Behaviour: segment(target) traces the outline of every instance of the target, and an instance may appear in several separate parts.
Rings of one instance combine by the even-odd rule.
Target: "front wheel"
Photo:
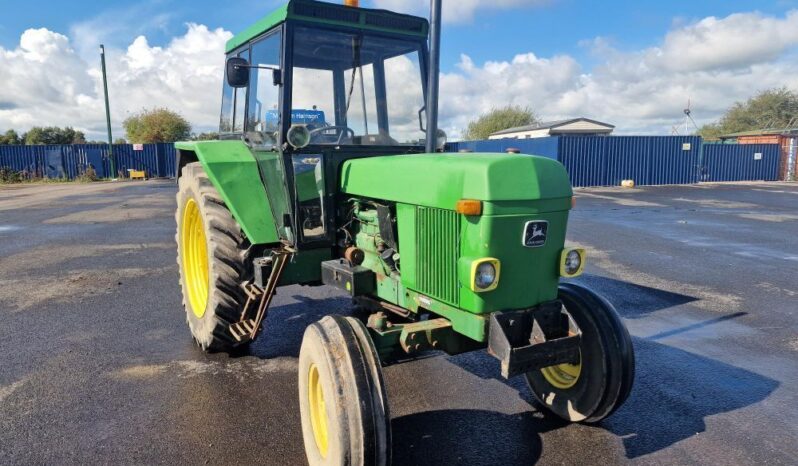
[[[579,361],[575,364],[561,364],[530,372],[525,375],[534,396],[546,410],[566,420],[577,422],[595,423],[608,416],[624,403],[631,390],[634,377],[634,353],[629,333],[611,304],[589,289],[572,283],[566,283],[559,286],[559,298],[582,332]]]
[[[299,356],[299,402],[304,443],[309,465],[345,465],[380,466],[390,464],[391,443],[390,422],[386,393],[377,352],[365,326],[354,317],[328,316],[308,326],[305,332]]]

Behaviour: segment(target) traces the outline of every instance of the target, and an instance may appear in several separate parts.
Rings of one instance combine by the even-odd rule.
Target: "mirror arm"
[[[246,68],[253,69],[251,68],[263,69],[267,69],[275,71],[279,71],[281,69],[280,68],[268,66],[260,65],[233,65],[233,69]]]
[[[273,85],[277,86],[282,84],[282,78],[281,74],[282,70],[280,68],[268,66],[260,65],[234,65],[233,68],[236,69],[246,68],[247,69],[265,69],[273,71]]]

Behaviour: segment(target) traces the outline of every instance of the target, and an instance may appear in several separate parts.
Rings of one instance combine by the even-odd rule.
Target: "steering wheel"
[[[342,125],[331,125],[317,128],[310,131],[311,141],[319,133],[331,130],[335,130],[338,136],[336,144],[341,144],[342,139],[345,134],[349,133],[349,138],[353,139],[355,135],[354,131],[350,128],[346,126]]]

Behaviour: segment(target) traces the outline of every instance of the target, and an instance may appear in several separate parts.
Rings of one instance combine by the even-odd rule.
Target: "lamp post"
[[[115,179],[117,175],[113,153],[113,147],[111,123],[107,80],[104,45],[101,43],[100,48],[101,62],[103,79],[105,106],[107,124],[107,128],[109,151],[108,153],[111,167],[111,177]]]

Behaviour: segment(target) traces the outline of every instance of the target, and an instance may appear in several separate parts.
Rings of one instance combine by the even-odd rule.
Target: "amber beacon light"
[[[351,7],[359,7],[359,0],[344,0],[344,5]]]

